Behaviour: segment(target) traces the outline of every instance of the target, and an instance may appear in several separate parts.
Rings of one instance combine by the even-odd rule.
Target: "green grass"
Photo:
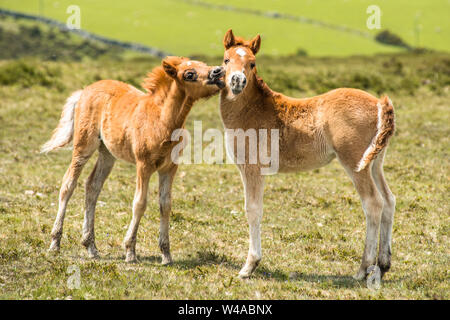
[[[262,54],[283,55],[292,54],[302,48],[311,56],[341,56],[397,52],[404,49],[383,45],[369,39],[332,29],[301,23],[201,7],[181,0],[170,0],[164,1],[132,0],[124,2],[100,0],[94,1],[80,0],[75,3],[81,7],[81,27],[89,31],[121,40],[137,42],[156,47],[178,55],[188,55],[199,54],[218,55],[222,54],[221,41],[227,29],[233,28],[238,35],[249,37],[260,33],[263,37]],[[385,1],[377,1],[383,13],[381,23],[383,29],[388,29],[404,38],[412,46],[422,46],[438,50],[449,51],[450,45],[447,40],[450,33],[450,24],[448,18],[450,7],[447,1],[441,0],[419,1]],[[366,7],[374,3],[370,1],[300,1],[255,1],[232,1],[205,0],[212,3],[229,4],[238,7],[256,8],[265,11],[275,11],[314,18],[329,23],[343,25],[375,34],[366,28]],[[71,0],[56,1],[44,0],[43,12],[45,16],[65,22],[70,15],[65,12],[68,6],[74,4]],[[35,14],[39,13],[39,0],[0,0],[0,7]],[[420,38],[416,37],[415,29],[417,24],[421,26]]]
[[[350,180],[336,161],[316,171],[272,176],[267,179],[262,227],[263,260],[252,278],[246,281],[239,280],[236,275],[245,260],[248,246],[248,228],[243,209],[242,187],[238,172],[233,165],[184,165],[180,167],[174,185],[170,235],[174,265],[161,267],[157,241],[159,221],[156,175],[151,179],[148,208],[139,228],[137,247],[140,264],[126,264],[121,244],[130,221],[135,175],[133,165],[118,161],[100,196],[96,216],[96,238],[102,259],[90,262],[80,242],[84,203],[84,183],[95,162],[95,154],[84,170],[66,215],[61,255],[55,257],[47,254],[61,179],[70,161],[71,151],[67,149],[47,155],[38,154],[39,146],[48,139],[59,118],[63,102],[71,92],[99,79],[112,78],[138,84],[147,71],[160,62],[154,59],[109,60],[76,62],[65,61],[53,62],[32,59],[0,61],[0,178],[0,298],[65,299],[129,299],[133,298],[162,299],[449,299],[449,159],[450,137],[448,104],[449,98],[450,55],[446,54],[403,55],[363,58],[259,58],[258,70],[272,87],[298,97],[320,93],[334,87],[348,84],[365,89],[375,94],[386,93],[393,99],[397,120],[397,130],[388,151],[385,167],[387,179],[398,200],[394,226],[392,267],[378,291],[367,289],[365,283],[350,278],[359,267],[365,232],[365,222],[359,199]],[[192,131],[193,120],[203,120],[203,128],[222,128],[218,110],[218,97],[195,105],[186,125]],[[69,289],[67,283],[70,265],[79,266],[81,273],[81,289]],[[209,63],[220,63],[212,58]]]
[[[450,48],[447,39],[450,32],[450,22],[448,18],[450,11],[450,4],[444,0],[419,1],[399,0],[394,1],[386,0],[379,0],[375,2],[370,0],[348,1],[349,0],[293,1],[251,0],[245,2],[237,0],[227,0],[226,3],[233,6],[243,8],[256,8],[267,11],[272,11],[311,18],[317,20],[344,26],[373,34],[380,31],[376,29],[370,30],[366,27],[366,22],[369,15],[366,11],[368,6],[373,5],[379,6],[382,12],[381,23],[381,29],[388,29],[397,34],[408,43],[414,46],[431,48],[448,51]],[[223,0],[204,0],[209,3],[224,4]],[[417,39],[415,28],[420,25],[420,33]]]

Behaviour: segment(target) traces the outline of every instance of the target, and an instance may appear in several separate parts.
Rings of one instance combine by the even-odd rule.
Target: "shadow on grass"
[[[338,288],[366,288],[366,281],[358,281],[349,275],[331,275],[309,274],[298,272],[287,273],[278,269],[272,270],[264,266],[259,266],[255,271],[250,279],[261,279],[281,282],[292,281],[304,281],[314,283],[319,283],[324,286]],[[242,265],[234,261],[230,258],[223,254],[219,254],[213,250],[201,250],[191,257],[183,259],[175,259],[173,263],[167,266],[182,270],[189,270],[193,269],[202,270],[198,267],[213,265],[222,265],[227,268],[232,269],[236,272],[236,276]],[[161,264],[161,255],[153,255],[151,256],[138,256],[138,261],[136,265],[140,263]],[[96,261],[113,261],[125,263],[125,256],[117,257],[109,256],[105,256]],[[405,279],[396,279],[382,280],[382,284],[387,284],[400,282]],[[83,259],[86,261],[92,261],[89,259]]]
[[[170,266],[179,269],[186,270],[190,269],[194,269],[198,267],[210,265],[222,265],[229,268],[234,269],[238,271],[240,269],[240,265],[224,254],[220,254],[214,251],[208,250],[201,250],[196,252],[192,257],[181,259],[174,258],[174,262],[168,266]],[[160,255],[142,256],[138,254],[138,262],[134,264],[145,263],[156,264],[160,264],[162,260]],[[121,263],[126,264],[124,255],[118,257],[116,256],[102,256],[98,261],[115,261]],[[89,261],[89,258],[84,260]]]
[[[214,251],[208,250],[202,250],[197,252],[196,256],[190,257],[186,259],[176,260],[174,261],[173,266],[182,269],[192,269],[203,266],[212,265],[222,265],[228,268],[234,269],[239,271],[240,265],[234,261],[230,258],[223,254],[220,254]]]
[[[348,275],[331,275],[309,274],[295,272],[288,275],[288,274],[284,272],[277,269],[275,270],[270,270],[265,267],[261,266],[255,271],[254,276],[262,279],[280,281],[280,282],[291,281],[304,281],[314,283],[321,283],[325,286],[329,286],[339,288],[366,288],[366,281],[359,281],[355,280],[352,276]],[[382,280],[382,284],[396,283],[402,279],[398,279],[396,280]]]
[[[141,262],[154,263],[158,263],[160,264],[162,260],[161,256],[157,255],[149,256],[139,256],[138,254],[138,260]]]

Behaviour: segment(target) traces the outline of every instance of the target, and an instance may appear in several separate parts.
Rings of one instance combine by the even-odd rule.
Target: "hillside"
[[[181,0],[134,0],[113,2],[104,0],[91,1],[87,0],[78,0],[77,4],[81,10],[81,28],[105,36],[121,40],[142,43],[179,55],[193,55],[197,54],[220,55],[222,51],[221,41],[226,29],[232,28],[239,34],[248,37],[260,33],[263,37],[263,46],[262,53],[268,55],[281,55],[294,54],[300,50],[312,56],[342,56],[397,52],[405,49],[384,45],[372,40],[378,30],[368,30],[366,26],[367,15],[366,8],[373,3],[367,0],[359,1],[330,0],[317,2],[304,0],[296,1],[287,1],[255,0],[243,2],[235,0],[228,1],[212,0],[197,1]],[[397,34],[412,46],[425,47],[438,50],[449,51],[450,23],[448,19],[450,6],[446,0],[414,1],[392,1],[382,0],[377,2],[382,10],[381,29],[387,29]],[[35,14],[39,14],[65,22],[69,16],[65,9],[74,2],[69,0],[20,0],[0,0],[0,7]],[[301,21],[295,21],[277,17],[277,13],[306,18]],[[352,32],[341,31],[342,27],[350,29]]]

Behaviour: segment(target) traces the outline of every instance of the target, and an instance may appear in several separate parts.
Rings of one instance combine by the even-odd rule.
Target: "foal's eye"
[[[252,69],[255,68],[256,64],[255,63],[251,63],[250,66]]]
[[[185,73],[185,80],[195,80],[196,76],[196,73],[192,71],[189,71]]]
[[[230,60],[231,59],[225,59],[224,62],[226,64],[228,64]]]

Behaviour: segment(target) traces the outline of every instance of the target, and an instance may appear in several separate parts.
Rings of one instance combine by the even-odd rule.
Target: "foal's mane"
[[[168,93],[171,84],[174,80],[166,74],[162,66],[157,66],[152,71],[148,73],[146,78],[143,81],[142,86],[148,93],[153,94],[159,91],[163,92]]]
[[[274,94],[274,92],[264,81],[257,73],[255,69],[255,73],[256,83],[257,87],[263,95],[264,96],[270,96]]]
[[[151,72],[147,74],[147,77],[143,81],[142,86],[148,93],[153,94],[160,92],[165,96],[168,94],[171,85],[174,79],[169,76],[164,70],[163,66],[159,66],[154,68]],[[183,57],[171,56],[167,56],[163,62],[169,63],[174,66],[178,66],[183,62],[190,59]]]

